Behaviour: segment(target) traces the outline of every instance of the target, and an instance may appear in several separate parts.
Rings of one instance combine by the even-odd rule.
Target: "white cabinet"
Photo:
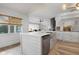
[[[57,42],[56,33],[57,32],[51,32],[50,37],[51,37],[50,42],[50,49],[52,49],[56,43]]]
[[[22,47],[23,47],[23,54],[31,55],[30,54],[32,55],[35,54],[36,56],[37,54],[41,54],[41,43],[38,42],[41,42],[41,40],[40,41],[38,37],[35,37],[35,36],[30,36],[30,37],[27,35],[27,38],[26,35],[23,35],[23,37],[22,37]],[[38,39],[38,40],[37,40]]]
[[[79,32],[57,32],[57,38],[60,40],[71,42],[79,42]]]
[[[33,32],[31,33],[20,34],[22,35],[22,42],[21,40],[23,54],[30,55],[38,55],[47,54],[49,50],[50,46],[50,37],[48,33],[40,33],[34,32],[36,33]]]
[[[60,26],[60,30],[63,31],[63,26],[71,26],[73,32],[74,31],[79,31],[79,11],[75,10],[77,11],[70,12],[66,12],[62,13],[56,17],[56,26]]]

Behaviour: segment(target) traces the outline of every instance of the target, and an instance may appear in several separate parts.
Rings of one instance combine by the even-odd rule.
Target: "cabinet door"
[[[42,38],[42,53],[43,55],[47,55],[49,51],[50,47],[50,36],[48,35],[44,36]]]
[[[30,55],[41,55],[41,47],[40,49],[41,46],[41,42],[40,44],[41,40],[38,36],[25,35],[22,35],[22,44],[21,42],[22,46],[23,54]]]

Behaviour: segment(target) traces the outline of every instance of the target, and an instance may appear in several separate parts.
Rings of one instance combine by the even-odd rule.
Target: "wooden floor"
[[[4,47],[0,48],[0,52],[10,49],[14,48],[20,45],[20,43],[17,43],[15,44]]]
[[[56,46],[55,44],[54,48],[51,49],[49,53],[49,55],[79,55],[79,43],[69,42],[61,41],[57,41]]]

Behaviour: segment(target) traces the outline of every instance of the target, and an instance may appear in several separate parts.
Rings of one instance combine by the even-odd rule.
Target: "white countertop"
[[[22,35],[27,35],[38,36],[50,35],[50,33],[42,32],[30,32],[26,33],[19,33]]]
[[[46,35],[50,35],[52,33],[72,33],[70,34],[75,33],[79,33],[79,32],[70,32],[58,31],[41,31],[37,32],[30,32],[24,33],[20,33],[21,35],[25,35],[38,36],[40,37]]]
[[[43,31],[46,32],[51,33],[58,32],[69,33],[79,33],[79,32],[74,31],[68,32],[70,31]]]

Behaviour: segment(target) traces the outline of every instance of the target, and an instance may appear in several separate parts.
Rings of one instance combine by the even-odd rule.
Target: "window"
[[[8,25],[0,24],[0,33],[8,33]]]
[[[21,31],[21,26],[17,25],[10,25],[4,24],[0,24],[0,34],[5,33],[20,33]]]
[[[4,15],[0,16],[0,34],[3,33],[17,33],[21,32],[21,18],[14,17],[10,16],[2,16]]]
[[[14,25],[10,25],[10,33],[14,33]]]
[[[17,25],[16,27],[16,31],[17,33],[21,32],[21,26]]]

